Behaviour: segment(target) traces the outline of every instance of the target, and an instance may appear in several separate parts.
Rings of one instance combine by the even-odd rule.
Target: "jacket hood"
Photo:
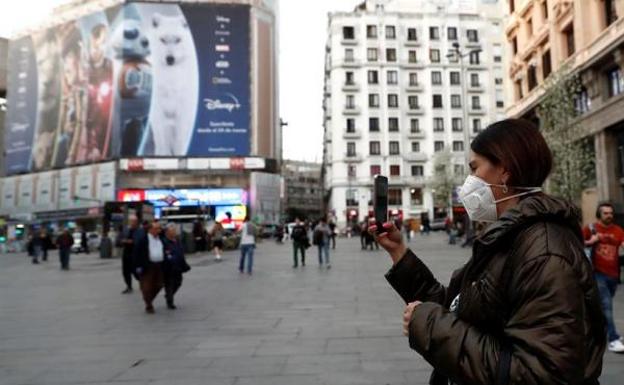
[[[573,204],[562,199],[556,198],[541,193],[524,198],[514,207],[503,213],[499,219],[487,228],[483,234],[479,237],[478,241],[485,245],[491,245],[506,238],[509,235],[516,235],[521,228],[525,228],[530,225],[537,222],[556,222],[569,227],[574,230],[577,236],[581,237],[580,228],[581,219],[580,210]]]

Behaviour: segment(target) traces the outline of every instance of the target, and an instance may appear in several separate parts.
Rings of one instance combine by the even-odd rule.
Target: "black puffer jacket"
[[[424,357],[435,369],[429,383],[439,385],[451,382],[463,385],[512,384],[516,385],[581,384],[598,384],[606,341],[606,327],[591,266],[584,254],[577,209],[563,201],[540,194],[525,199],[490,226],[475,243],[471,260],[454,273],[448,288],[440,284],[425,265],[410,251],[387,273],[386,278],[406,302],[420,301],[425,302],[416,308],[409,326],[409,345]]]

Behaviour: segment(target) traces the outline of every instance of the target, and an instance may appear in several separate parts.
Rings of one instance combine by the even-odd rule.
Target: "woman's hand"
[[[404,243],[401,232],[396,228],[392,222],[387,222],[383,224],[383,232],[380,234],[377,233],[377,226],[373,223],[369,228],[369,233],[374,237],[376,242],[380,244],[390,255],[393,262],[395,264],[403,257],[407,250],[407,248]]]
[[[403,315],[403,334],[406,336],[410,335],[409,334],[409,324],[411,320],[413,312],[414,312],[415,308],[421,304],[421,302],[417,301],[414,302],[410,303],[405,307]]]

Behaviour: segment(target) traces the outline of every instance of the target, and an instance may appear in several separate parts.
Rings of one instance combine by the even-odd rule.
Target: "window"
[[[416,50],[409,50],[408,55],[408,59],[409,63],[416,63],[417,61],[417,55]]]
[[[387,84],[390,85],[394,85],[398,84],[398,72],[396,71],[388,71],[387,74]]]
[[[512,54],[515,55],[518,53],[518,48],[517,37],[513,37],[512,40],[511,44],[512,46]]]
[[[374,108],[379,107],[379,94],[370,94],[368,95],[369,103],[369,107],[373,107]]]
[[[533,35],[533,25],[532,18],[529,18],[527,21],[526,28],[527,32],[527,36],[529,36],[529,37]]]
[[[410,132],[412,133],[416,133],[420,132],[419,124],[419,120],[417,119],[410,119]]]
[[[472,127],[473,129],[473,133],[477,133],[481,131],[481,120],[479,119],[473,119],[473,123]]]
[[[469,42],[478,42],[478,31],[474,29],[468,29],[467,32],[467,37]]]
[[[480,110],[481,108],[480,101],[480,97],[478,96],[473,96],[472,99],[472,108],[475,110]]]
[[[454,94],[455,95],[451,95],[451,108],[461,108],[461,99],[460,95]]]
[[[390,49],[386,49],[386,60],[389,62],[396,62],[397,58],[396,57],[396,49],[392,48],[388,48]]]
[[[452,71],[454,72],[450,72],[450,84],[453,85],[460,85],[460,73],[458,72]]]
[[[439,63],[440,61],[440,53],[439,49],[430,49],[430,59],[432,63]]]
[[[461,141],[453,141],[453,152],[460,152],[464,151],[464,143]]]
[[[346,206],[358,206],[359,202],[358,201],[358,190],[356,189],[347,189],[346,192]]]
[[[380,175],[381,173],[381,166],[379,165],[371,165],[370,168],[370,174],[371,176]]]
[[[396,30],[395,26],[386,26],[385,28],[386,34],[386,38],[389,39],[395,39],[396,37]]]
[[[353,62],[354,60],[354,50],[350,48],[346,49],[345,50],[345,62]]]
[[[536,68],[534,65],[529,65],[527,72],[528,88],[529,92],[534,89],[537,85],[537,81]]]
[[[411,151],[415,153],[421,152],[420,151],[420,142],[412,142],[411,145]]]
[[[608,83],[609,93],[609,97],[612,97],[618,95],[624,91],[624,78],[621,71],[619,67],[617,67],[607,72]]]
[[[458,62],[458,58],[456,50],[452,49],[449,49],[447,55],[447,56],[449,63],[456,63]]]
[[[516,100],[519,100],[523,98],[522,80],[517,80],[514,87],[515,89]]]
[[[408,28],[407,32],[408,32],[407,40],[410,41],[416,41],[417,39],[417,32],[416,28]]]
[[[369,131],[372,132],[379,132],[379,118],[369,118]]]
[[[503,83],[503,78],[498,77],[496,78],[495,79],[495,84],[498,85],[502,85]]]
[[[433,102],[433,108],[443,108],[442,97],[442,95],[440,94],[434,94],[432,98]]]
[[[547,50],[543,53],[542,58],[542,63],[543,79],[546,79],[550,74],[552,72],[551,59],[550,51],[548,50]]]
[[[503,108],[504,106],[504,96],[502,90],[496,90],[495,93],[496,107],[499,108]]]
[[[396,94],[388,94],[388,107],[391,108],[397,108],[398,106],[398,95]]]
[[[393,117],[388,119],[388,128],[389,132],[398,132],[399,130],[399,119],[395,117]]]
[[[367,30],[367,38],[377,38],[377,26],[373,25],[367,25],[366,32]]]
[[[579,93],[576,94],[574,98],[575,109],[578,114],[581,115],[589,111],[591,103],[590,99],[588,95],[586,87],[582,87]]]
[[[471,51],[469,54],[469,63],[472,65],[479,65],[480,63],[480,52],[478,51]]]
[[[437,27],[430,27],[429,30],[430,40],[439,40],[439,28]]]
[[[346,76],[345,83],[347,85],[353,85],[355,84],[354,79],[354,73],[352,72],[346,72]]]
[[[397,141],[390,141],[389,144],[389,154],[392,155],[398,155],[400,154],[399,147],[399,142]]]
[[[452,118],[452,131],[455,132],[462,132],[463,130],[462,118]]]
[[[501,63],[502,61],[502,47],[499,45],[494,45],[493,48],[493,53],[492,51],[493,59],[494,63]]]
[[[434,126],[433,131],[436,132],[443,132],[444,130],[444,119],[442,118],[434,118]]]
[[[348,142],[347,145],[347,156],[352,157],[356,155],[356,144],[353,142]]]
[[[549,16],[548,9],[548,1],[546,0],[544,0],[541,5],[543,20],[545,21],[547,20]]]
[[[354,119],[351,118],[346,120],[346,132],[349,133],[355,133],[356,129],[355,123],[355,119]]]
[[[431,76],[432,85],[441,85],[442,83],[442,75],[440,71],[432,71]]]
[[[457,165],[454,165],[454,172],[455,176],[459,177],[463,177],[466,175],[464,165],[459,164],[455,164]]]
[[[348,177],[355,178],[357,175],[357,169],[355,165],[348,165]]]
[[[389,189],[388,192],[388,204],[391,205],[402,205],[402,190],[400,189]]]
[[[344,28],[343,26],[343,39],[347,40],[349,39],[353,39],[355,38],[354,33],[354,27],[349,26],[345,26]]]
[[[448,40],[457,40],[457,28],[455,27],[448,27],[447,30],[447,36]]]
[[[417,73],[410,73],[409,76],[409,85],[412,86],[417,86],[418,84],[418,78]]]
[[[369,70],[368,73],[368,84],[378,84],[378,71],[374,70]]]
[[[422,177],[424,174],[424,167],[421,165],[415,165],[411,166],[411,175],[414,176]]]
[[[367,57],[368,61],[372,62],[376,62],[378,59],[378,52],[376,48],[368,48],[367,51]]]
[[[575,52],[574,28],[572,22],[569,27],[565,29],[563,33],[564,35],[565,42],[567,47],[567,55],[568,57],[574,54]]]
[[[444,142],[442,141],[435,141],[434,144],[434,152],[440,152],[444,150]]]
[[[380,142],[378,141],[372,141],[370,142],[369,143],[369,151],[370,155],[380,155]]]
[[[353,95],[347,95],[346,98],[346,108],[349,109],[354,109],[355,107],[355,96]]]
[[[617,20],[618,17],[617,12],[616,5],[616,1],[614,0],[604,0],[605,18],[607,27]]]
[[[418,96],[412,95],[413,96],[408,96],[408,104],[410,109],[419,109]]]
[[[400,176],[400,166],[398,165],[391,165],[390,168],[390,175],[393,176]]]
[[[479,78],[479,74],[473,73],[471,75],[470,73],[471,85],[473,87],[479,87],[480,83]]]
[[[423,199],[422,189],[420,188],[411,188],[410,191],[410,204],[414,206],[418,206],[422,205]]]

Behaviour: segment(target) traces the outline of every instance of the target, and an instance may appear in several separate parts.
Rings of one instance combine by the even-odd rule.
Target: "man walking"
[[[133,250],[134,254],[133,259],[136,273],[139,278],[140,286],[145,304],[145,310],[149,315],[154,313],[153,301],[164,285],[163,267],[164,255],[164,248],[161,236],[161,227],[159,222],[153,221],[150,225],[148,232],[137,239]]]
[[[314,243],[317,245],[318,249],[319,266],[322,267],[323,263],[324,262],[327,268],[331,268],[329,260],[329,246],[331,231],[329,227],[325,218],[323,216],[319,222],[314,229],[313,236]],[[323,262],[323,255],[325,256],[324,260]]]
[[[334,221],[332,219],[329,223],[329,227],[331,232],[330,237],[332,246],[332,250],[335,250],[336,246],[336,235],[337,237],[336,229],[336,225]]]
[[[138,218],[135,216],[129,216],[129,227],[124,231],[121,242],[123,248],[122,255],[122,273],[126,288],[122,292],[122,294],[128,294],[133,292],[132,284],[133,262],[133,249],[138,229]]]
[[[293,268],[298,268],[298,251],[301,251],[301,260],[302,266],[305,266],[305,251],[307,247],[308,240],[307,231],[304,225],[299,218],[295,218],[295,225],[292,230],[291,238],[293,241],[293,262],[294,260]]]
[[[59,251],[59,257],[62,270],[69,270],[69,262],[70,258],[71,248],[74,243],[74,239],[67,228],[64,228],[61,235],[57,238],[57,243]]]
[[[247,260],[247,272],[250,276],[252,274],[253,262],[254,251],[255,247],[255,237],[256,229],[253,223],[251,223],[248,216],[247,216],[241,228],[241,240],[240,244],[241,249],[241,253],[239,265],[239,272],[242,274],[244,271],[245,264],[245,260]]]
[[[596,214],[598,221],[584,228],[583,233],[586,247],[592,248],[590,257],[594,268],[595,276],[608,329],[608,350],[617,353],[624,353],[624,345],[616,329],[613,318],[613,298],[620,280],[619,249],[624,244],[624,230],[614,223],[614,210],[612,205],[608,203],[603,203],[598,206]]]
[[[174,296],[181,286],[183,279],[182,274],[188,272],[190,268],[185,259],[183,247],[177,236],[177,228],[175,224],[171,223],[166,226],[165,236],[163,239],[165,258],[163,264],[165,295],[168,309],[173,310],[177,308],[174,303]]]

